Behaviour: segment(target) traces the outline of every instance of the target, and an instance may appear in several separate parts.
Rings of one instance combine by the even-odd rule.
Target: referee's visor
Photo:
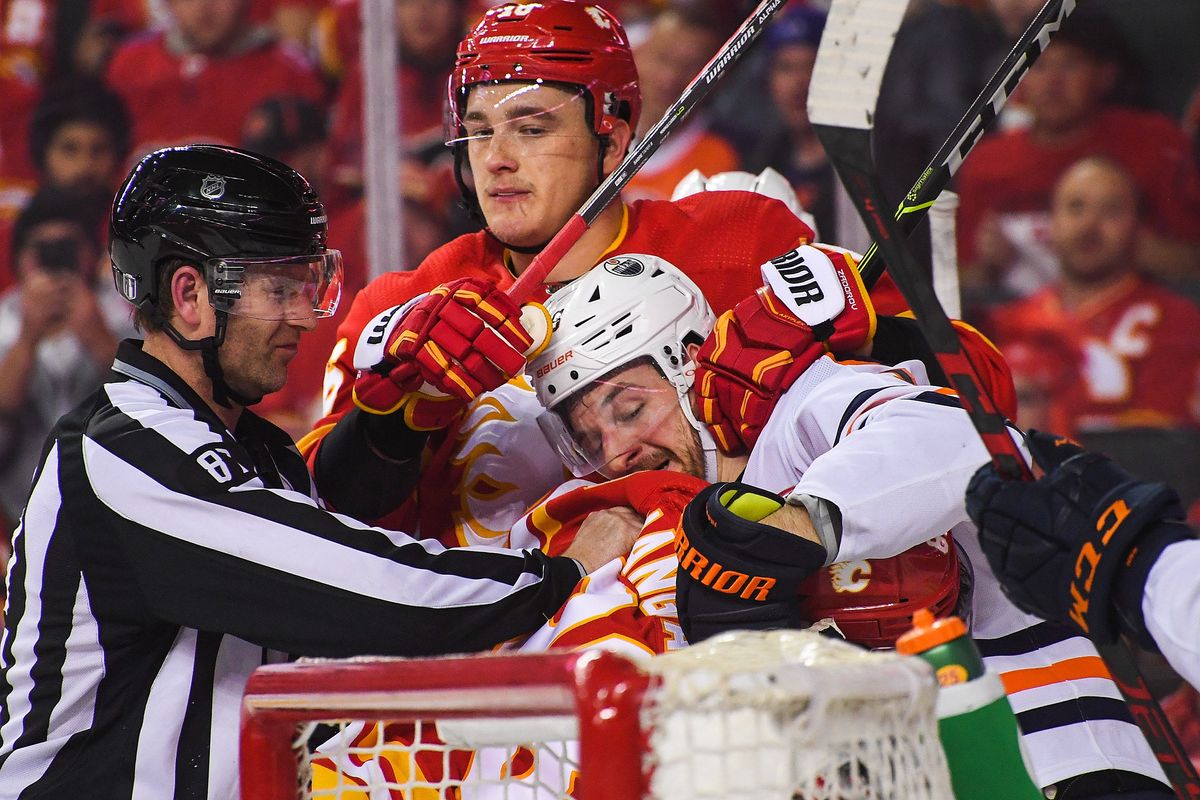
[[[342,254],[337,250],[327,250],[322,253],[281,257],[209,258],[204,266],[211,304],[216,310],[240,316],[272,321],[299,320],[332,316],[338,307],[343,283]]]

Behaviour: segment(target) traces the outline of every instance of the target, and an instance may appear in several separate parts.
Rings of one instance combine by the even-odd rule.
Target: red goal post
[[[253,674],[244,693],[240,757],[242,800],[336,799],[389,800],[673,800],[685,798],[842,800],[903,797],[907,800],[952,800],[949,778],[937,734],[935,681],[927,664],[917,658],[871,652],[807,631],[726,634],[696,646],[637,662],[608,651],[497,654],[424,659],[317,660],[262,667]]]
[[[247,685],[242,715],[240,756],[242,800],[297,800],[298,755],[294,745],[297,727],[312,720],[372,720],[407,721],[490,718],[547,724],[556,717],[570,728],[577,719],[589,720],[580,744],[579,769],[610,775],[586,800],[628,800],[642,795],[640,770],[610,769],[614,764],[635,765],[640,763],[638,703],[650,679],[629,660],[609,652],[591,651],[519,655],[493,655],[427,659],[373,659],[301,662],[258,668]]]

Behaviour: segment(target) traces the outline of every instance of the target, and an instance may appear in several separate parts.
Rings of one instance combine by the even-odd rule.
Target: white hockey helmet
[[[811,214],[804,209],[792,186],[782,174],[769,166],[756,175],[743,171],[731,171],[718,173],[708,178],[697,169],[692,170],[676,186],[671,197],[672,202],[703,191],[745,191],[759,194],[776,199],[782,202],[800,219],[814,231],[814,236],[818,237],[815,220]]]
[[[694,417],[687,394],[694,376],[686,350],[688,343],[700,344],[713,328],[716,318],[699,288],[675,266],[656,256],[633,254],[609,258],[550,297],[546,304],[554,330],[547,347],[526,366],[527,374],[545,411],[538,421],[548,439],[572,473],[581,476],[602,470],[604,465],[578,443],[565,417],[571,403],[566,402],[603,378],[639,360],[650,359],[674,389],[687,420],[697,430],[704,453],[706,478],[715,481],[716,447],[709,430]]]

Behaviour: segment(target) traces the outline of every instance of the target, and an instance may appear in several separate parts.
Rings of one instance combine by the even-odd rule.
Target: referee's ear
[[[169,288],[174,308],[171,322],[185,338],[191,338],[203,328],[215,321],[209,303],[207,286],[200,271],[192,265],[183,265],[172,273]]]

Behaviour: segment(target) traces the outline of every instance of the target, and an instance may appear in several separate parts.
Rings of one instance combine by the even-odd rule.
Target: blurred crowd
[[[445,87],[457,40],[490,3],[483,0],[395,0],[404,254],[401,264],[369,265],[365,237],[360,0],[0,0],[0,345],[0,514],[18,509],[44,436],[58,416],[97,384],[120,338],[133,334],[127,311],[110,287],[105,226],[112,195],[132,162],[159,146],[198,141],[232,144],[285,160],[317,186],[330,213],[331,246],[343,250],[347,267],[345,308],[373,271],[414,267],[432,249],[475,226],[460,207],[443,130]],[[1200,183],[1196,167],[1200,145],[1200,52],[1191,46],[1200,30],[1200,5],[1193,0],[1091,0],[1078,10],[1028,75],[998,123],[965,162],[955,181],[961,198],[957,234],[965,316],[994,338],[1014,366],[1022,405],[1020,424],[1073,433],[1147,474],[1172,479],[1190,501],[1200,498]],[[774,168],[787,177],[826,241],[839,243],[838,187],[804,109],[827,0],[792,1],[711,100],[665,143],[629,185],[626,198],[667,198],[686,173]],[[878,113],[876,147],[887,193],[898,201],[911,185],[1039,7],[1042,0],[913,0],[887,73]],[[634,43],[644,99],[644,134],[755,4],[739,0],[613,0],[604,4],[624,21]],[[318,417],[324,361],[334,343],[335,320],[305,342],[286,390],[265,400],[263,411],[298,436]]]

